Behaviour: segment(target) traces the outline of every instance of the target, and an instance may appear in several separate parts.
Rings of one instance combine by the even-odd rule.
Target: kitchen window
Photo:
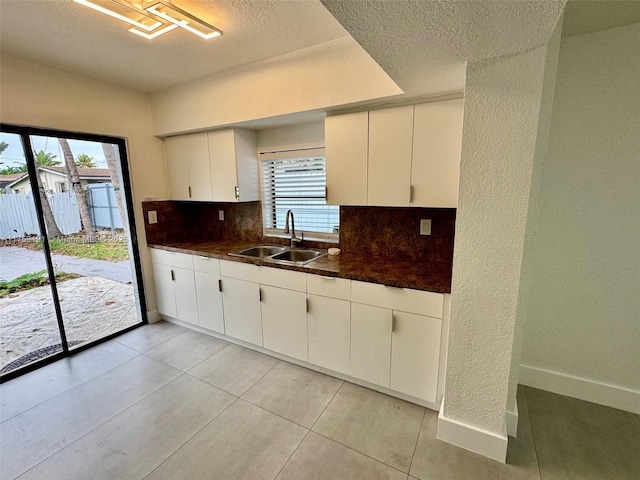
[[[339,206],[326,205],[326,174],[324,149],[264,153],[260,154],[264,235],[279,236],[288,236],[284,232],[286,214],[289,209],[294,213],[296,234],[299,238],[303,232],[305,238],[334,241],[338,242],[339,222]]]

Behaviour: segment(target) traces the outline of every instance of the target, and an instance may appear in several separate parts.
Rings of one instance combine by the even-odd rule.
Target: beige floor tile
[[[132,331],[114,338],[116,341],[139,352],[146,352],[180,335],[192,331],[188,329],[165,321],[161,321],[153,324],[145,325]]]
[[[436,437],[438,412],[427,410],[425,416],[414,458],[410,473],[410,475],[422,480],[539,480],[539,476],[535,465],[515,463],[506,465],[439,440]],[[531,460],[527,454],[520,453],[527,460]],[[518,458],[509,460],[519,462],[524,460]],[[510,439],[510,445],[515,440]]]
[[[188,373],[200,379],[234,395],[239,397],[279,363],[277,359],[243,347],[232,344],[213,356],[207,359],[192,369]]]
[[[181,448],[148,477],[149,480],[212,479],[273,479],[278,473],[309,431],[297,425],[240,399],[234,403]]]
[[[185,443],[236,399],[232,396],[188,375],[182,375],[116,417],[105,423],[27,473],[21,480],[66,479],[90,480],[142,479]]]
[[[31,468],[140,400],[177,377],[180,372],[157,361],[143,356],[139,356],[71,389],[2,424],[2,432],[0,446],[0,456],[3,460],[0,474],[0,478],[14,478]]]
[[[314,431],[395,468],[408,473],[425,409],[414,404],[351,384],[346,382],[313,427]]]
[[[640,470],[640,425],[637,421],[634,414],[530,388],[525,389],[533,429],[541,475],[544,480],[588,480],[594,479],[638,480]]]
[[[0,397],[1,405],[0,420],[3,422],[79,384],[139,355],[138,352],[113,341],[109,341],[92,348],[56,362],[0,385]]]
[[[317,434],[310,432],[278,476],[276,480],[334,480],[338,479],[361,480],[406,480],[406,474],[392,468],[331,440]]]
[[[334,396],[343,383],[341,380],[298,366],[285,362],[281,362],[244,394],[242,398],[250,402],[307,428],[311,428]]]
[[[187,371],[229,345],[226,341],[194,331],[189,331],[154,348],[146,352],[147,355],[180,370]]]

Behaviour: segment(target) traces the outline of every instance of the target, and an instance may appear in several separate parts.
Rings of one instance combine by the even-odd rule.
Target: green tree
[[[73,191],[74,191],[79,209],[82,226],[87,237],[92,238],[95,236],[95,228],[92,222],[89,212],[86,197],[82,188],[75,160],[69,145],[67,139],[63,138],[59,138],[58,140],[64,156],[66,170],[70,178]]]
[[[76,162],[77,167],[90,168],[95,168],[96,166],[94,162],[94,157],[92,157],[84,153],[81,153],[76,156]]]
[[[1,142],[0,143],[0,156],[9,146],[9,144],[3,141]]]
[[[57,157],[57,155],[46,152],[44,150],[40,150],[36,152],[34,150],[34,156],[36,164],[41,167],[53,166],[57,166],[61,164],[61,161],[55,160]]]

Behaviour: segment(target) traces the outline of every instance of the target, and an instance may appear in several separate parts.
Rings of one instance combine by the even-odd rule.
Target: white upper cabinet
[[[328,203],[340,205],[445,207],[457,207],[463,115],[463,99],[451,100],[332,116],[325,118],[325,142]]]
[[[211,180],[207,134],[200,134],[172,137],[165,139],[165,144],[170,197],[173,200],[212,201]]]
[[[255,132],[241,129],[230,129],[208,133],[208,147],[210,163],[210,177],[213,201],[226,202],[243,202],[259,200],[258,169],[256,139]]]
[[[413,188],[411,206],[432,207],[457,207],[463,120],[463,99],[456,99],[447,101],[421,104],[415,106],[413,133],[413,152],[411,170],[411,184]]]
[[[367,174],[369,130],[369,112],[359,112],[354,113],[327,117],[325,121],[325,145],[326,169],[327,203],[333,205],[367,205]]]
[[[232,202],[259,201],[258,168],[255,132],[241,129],[230,129],[213,132],[165,138],[165,144],[170,198],[174,200]]]
[[[411,167],[414,106],[406,106],[373,111],[369,112],[369,148],[368,171],[368,191],[367,204],[374,206],[408,206],[410,202],[411,190]]]

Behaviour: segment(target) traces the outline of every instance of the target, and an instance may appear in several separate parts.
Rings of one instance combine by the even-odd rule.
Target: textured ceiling
[[[26,60],[108,82],[144,91],[155,91],[190,80],[294,51],[341,37],[348,34],[318,0],[281,0],[275,1],[253,0],[174,0],[174,4],[223,30],[224,35],[207,41],[179,28],[151,41],[127,32],[128,24],[68,0],[0,0],[0,42],[2,54]]]
[[[416,0],[397,1],[377,0],[321,0],[327,8],[370,55],[409,96],[420,95],[463,89],[464,83],[465,62],[491,58],[524,52],[545,43],[550,36],[563,10],[564,0],[509,1],[481,0],[468,1]]]
[[[569,0],[566,7],[563,21],[562,36],[566,37],[571,36],[596,32],[608,29],[640,22],[640,0],[621,1],[615,0],[593,0],[589,1],[579,0]]]

